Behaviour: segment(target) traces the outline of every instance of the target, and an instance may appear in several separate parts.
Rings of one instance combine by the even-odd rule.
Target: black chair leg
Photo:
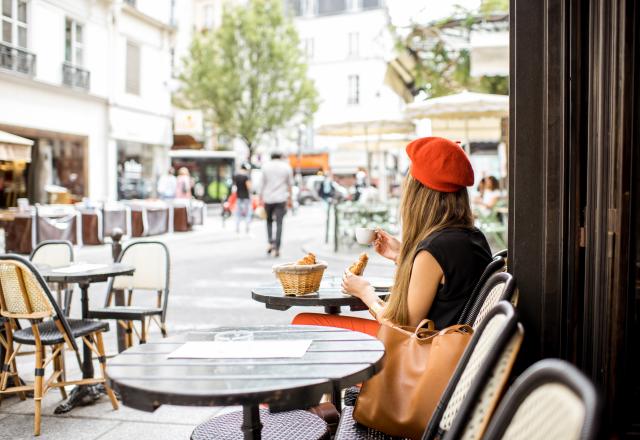
[[[73,287],[67,287],[64,291],[64,313],[67,317],[68,316],[70,315],[70,311],[71,303],[73,295]]]

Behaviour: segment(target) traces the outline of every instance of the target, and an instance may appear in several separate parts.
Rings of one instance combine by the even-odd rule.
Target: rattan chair
[[[506,268],[505,261],[502,256],[494,256],[491,262],[487,265],[470,296],[458,320],[458,322],[471,325],[470,318],[473,308],[477,301],[479,296],[486,284],[489,278],[496,273],[504,272]]]
[[[516,282],[515,278],[510,274],[506,272],[500,272],[492,275],[487,281],[479,293],[474,303],[471,307],[466,317],[461,323],[470,325],[475,329],[480,325],[494,306],[503,300],[510,301],[515,307],[517,304],[518,294]]]
[[[117,261],[123,263],[134,266],[135,270],[134,275],[114,277],[108,284],[107,297],[104,308],[89,310],[89,317],[99,319],[112,319],[117,320],[119,325],[125,327],[127,334],[127,346],[131,346],[133,342],[133,333],[135,332],[141,344],[146,343],[149,325],[152,320],[158,325],[163,337],[167,336],[165,322],[166,318],[169,292],[170,258],[168,249],[164,243],[157,241],[139,241],[130,244],[123,249]],[[152,291],[157,293],[156,307],[140,306],[132,305],[133,291]],[[114,290],[124,290],[129,294],[125,305],[112,305]],[[136,329],[134,325],[135,320],[140,322],[140,332]]]
[[[38,244],[29,257],[30,261],[35,264],[43,264],[54,268],[58,268],[68,266],[74,262],[74,252],[72,242],[65,240],[47,240]],[[57,302],[63,309],[66,316],[69,316],[70,312],[71,301],[73,293],[73,287],[69,288],[67,284],[59,283],[50,283],[50,288],[56,292]]]
[[[67,320],[52,296],[47,285],[33,265],[25,258],[15,255],[0,256],[0,314],[9,320],[4,323],[7,347],[0,379],[0,394],[15,393],[33,391],[35,407],[34,435],[40,435],[42,398],[50,388],[60,388],[63,398],[67,398],[64,386],[103,383],[114,409],[119,407],[115,396],[105,379],[105,360],[102,332],[109,330],[108,323],[89,320]],[[69,381],[65,380],[63,362],[65,344],[74,350],[79,363],[78,347],[75,338],[82,338],[83,342],[98,356],[102,372],[102,377]],[[35,385],[29,385],[6,387],[9,377],[18,373],[9,370],[23,344],[35,346]],[[31,326],[15,331],[10,322],[18,319],[28,320]],[[53,367],[53,373],[45,380],[45,368],[51,363]],[[51,347],[51,352],[47,357],[46,348]]]
[[[465,432],[465,438],[474,439],[480,438],[496,405],[501,391],[505,384],[520,347],[523,335],[522,327],[518,324],[515,309],[507,302],[500,302],[490,313],[474,334],[460,361],[431,418],[423,436],[423,440],[429,440],[444,436],[448,439],[460,439]],[[358,424],[353,418],[354,407],[344,407],[335,440],[392,440],[396,438]]]
[[[567,362],[555,359],[545,359],[534,364],[522,374],[508,391],[494,415],[484,437],[488,440],[506,439],[513,440],[536,440],[569,439],[592,440],[598,438],[602,406],[592,383],[576,368]]]

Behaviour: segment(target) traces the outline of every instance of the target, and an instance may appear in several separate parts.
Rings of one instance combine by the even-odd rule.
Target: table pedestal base
[[[102,395],[106,395],[106,391],[104,385],[100,384],[93,384],[91,385],[84,385],[76,386],[71,392],[68,399],[57,407],[54,412],[56,414],[64,414],[79,406],[86,406],[94,404]]]

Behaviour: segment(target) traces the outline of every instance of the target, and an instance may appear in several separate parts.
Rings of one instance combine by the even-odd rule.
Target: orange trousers
[[[291,324],[298,325],[309,325],[333,327],[341,328],[349,330],[361,332],[375,337],[377,335],[380,325],[376,320],[348,316],[334,315],[315,313],[301,313],[294,317]]]

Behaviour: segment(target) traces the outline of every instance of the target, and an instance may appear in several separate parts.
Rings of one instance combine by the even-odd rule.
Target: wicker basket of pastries
[[[314,293],[318,291],[324,272],[327,267],[326,262],[318,261],[313,253],[306,254],[306,256],[294,263],[288,263],[274,266],[273,270],[282,285],[285,295],[289,295],[300,296]]]

